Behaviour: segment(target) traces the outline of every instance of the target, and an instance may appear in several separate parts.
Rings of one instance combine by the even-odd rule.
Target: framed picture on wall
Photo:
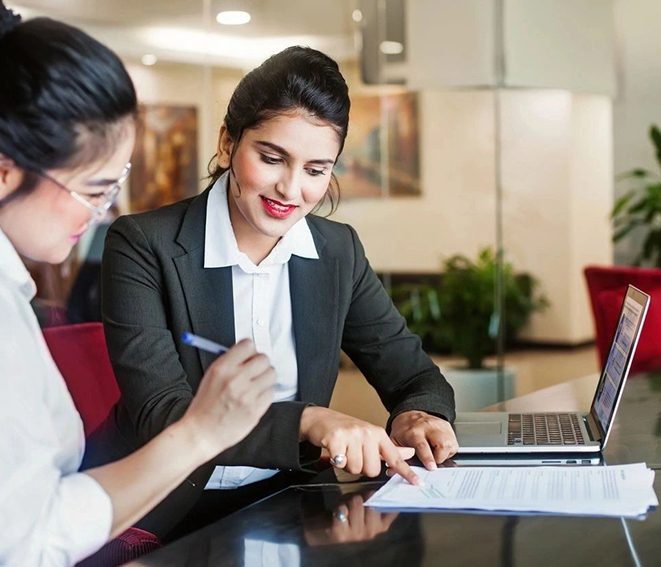
[[[415,196],[421,194],[420,183],[418,109],[417,93],[402,93],[382,95],[356,95],[352,97],[349,132],[343,153],[335,167],[335,172],[341,188],[343,198],[356,198],[394,196]]]
[[[134,153],[132,159],[129,200],[131,213],[153,209],[198,194],[197,110],[194,106],[154,105],[141,104],[139,108],[139,123]]]

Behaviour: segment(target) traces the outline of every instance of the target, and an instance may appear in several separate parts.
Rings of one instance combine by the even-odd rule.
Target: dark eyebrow
[[[278,153],[284,157],[290,157],[289,152],[280,146],[277,145],[270,142],[258,140],[256,143],[257,145],[264,146]],[[320,165],[334,165],[336,160],[330,159],[314,159],[312,160],[307,160],[306,164],[307,163],[315,164]]]

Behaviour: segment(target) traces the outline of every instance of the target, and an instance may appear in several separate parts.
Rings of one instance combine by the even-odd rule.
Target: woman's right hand
[[[252,341],[246,339],[239,342],[212,363],[205,373],[195,396],[182,420],[190,428],[205,460],[209,460],[219,453],[241,441],[256,425],[273,401],[273,388],[275,381],[275,372],[266,356],[257,352]]]
[[[372,477],[378,476],[381,471],[381,461],[385,461],[392,471],[399,474],[411,484],[420,485],[421,480],[404,459],[412,457],[415,452],[412,448],[396,446],[388,436],[384,428],[372,424],[327,408],[318,406],[307,406],[302,413],[300,424],[300,441],[307,441],[316,446],[327,450],[330,455],[344,455],[346,460],[340,464],[333,463],[335,467],[344,469],[352,474],[360,474]]]

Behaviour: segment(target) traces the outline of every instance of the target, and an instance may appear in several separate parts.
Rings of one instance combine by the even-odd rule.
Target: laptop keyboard
[[[508,426],[508,445],[543,445],[558,446],[581,445],[585,443],[580,429],[578,415],[570,413],[543,413],[541,414],[510,414]]]

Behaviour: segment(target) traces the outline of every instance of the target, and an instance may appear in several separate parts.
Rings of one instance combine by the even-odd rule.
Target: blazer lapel
[[[230,347],[235,341],[232,276],[230,267],[216,268],[204,268],[204,246],[206,215],[206,208],[209,188],[194,200],[184,217],[177,241],[184,249],[184,253],[173,259],[181,284],[191,323],[191,332]],[[198,349],[201,364],[204,372],[217,356]]]
[[[336,258],[325,258],[322,253],[323,245],[320,235],[313,230],[320,259],[310,259],[292,256],[289,262],[290,288],[292,312],[299,380],[299,396],[301,400],[327,405],[334,383],[335,375],[329,376],[329,366],[334,358],[333,350],[338,341],[337,337],[339,274]]]

